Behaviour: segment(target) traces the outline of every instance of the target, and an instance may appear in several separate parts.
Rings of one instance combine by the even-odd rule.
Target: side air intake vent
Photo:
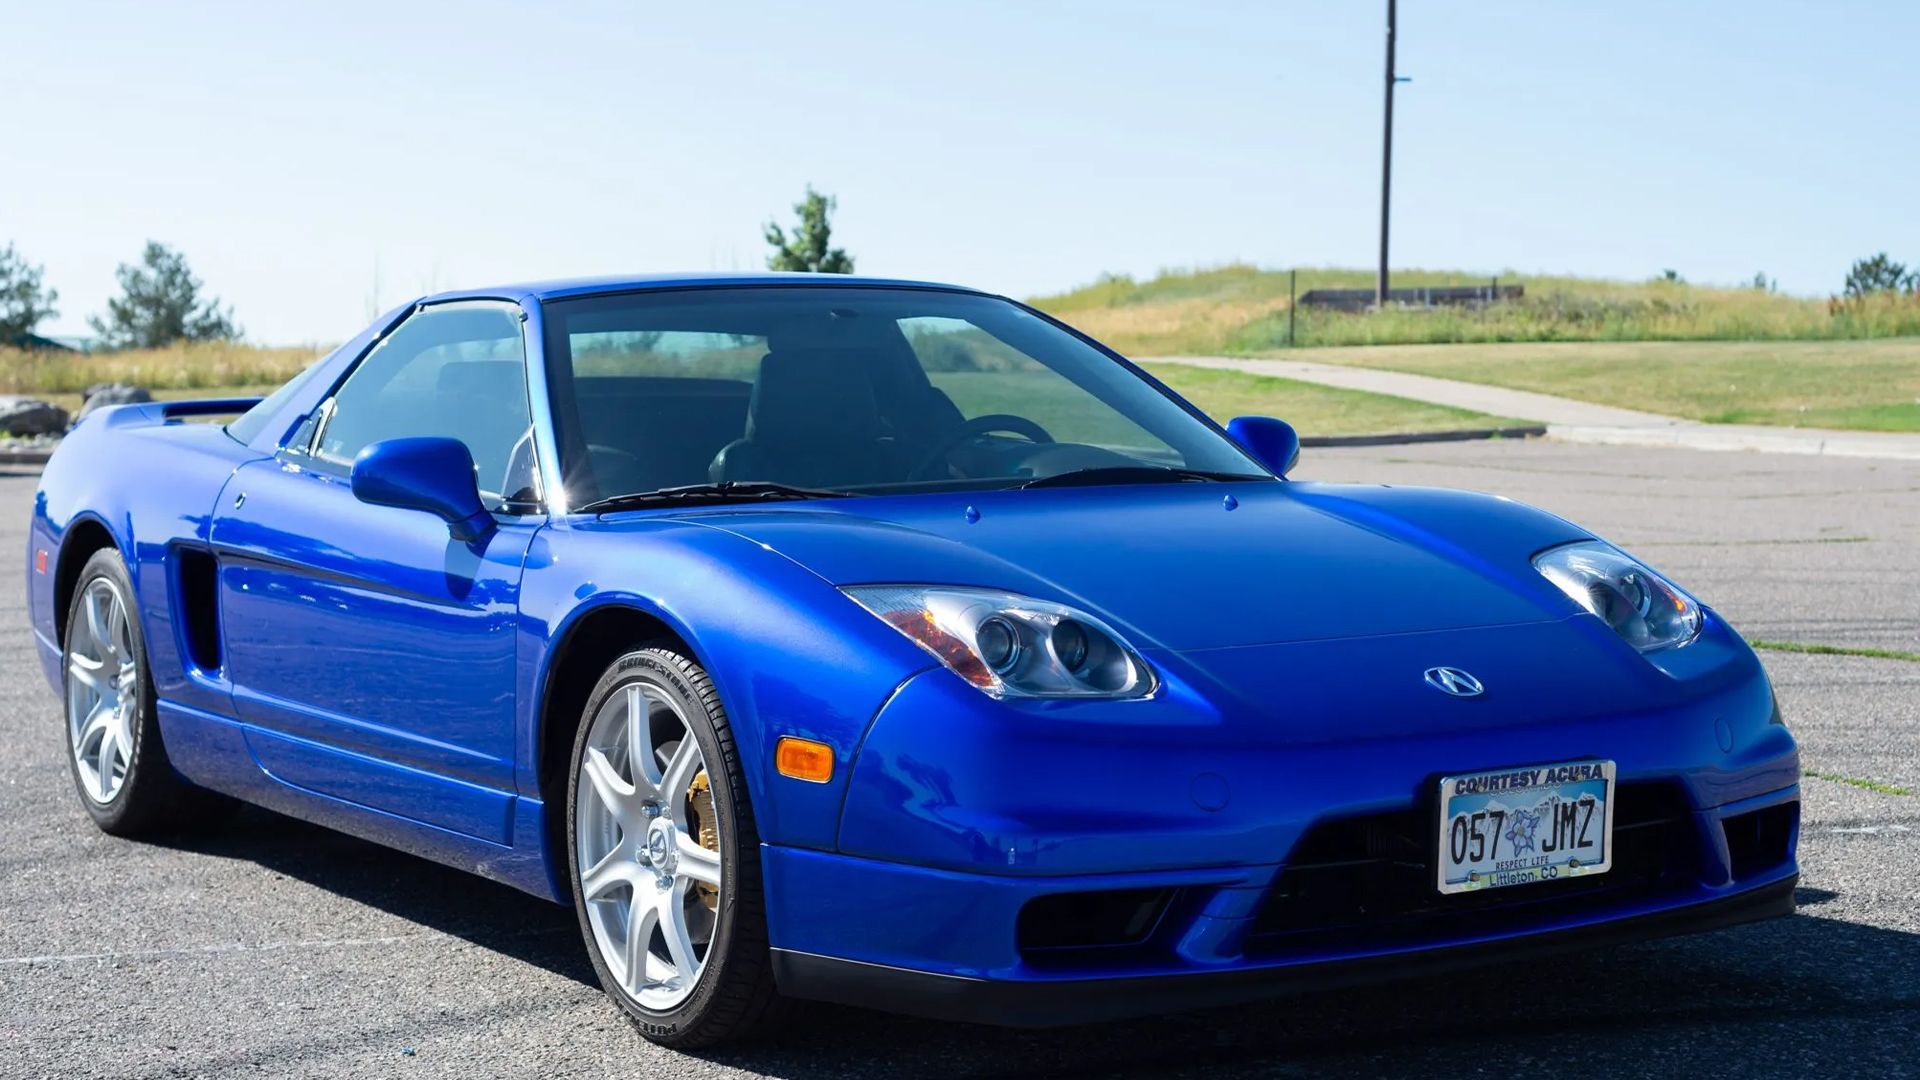
[[[221,635],[218,612],[218,563],[212,552],[193,548],[178,548],[175,552],[177,567],[178,602],[176,615],[185,639],[191,665],[205,672],[217,672],[222,666]]]

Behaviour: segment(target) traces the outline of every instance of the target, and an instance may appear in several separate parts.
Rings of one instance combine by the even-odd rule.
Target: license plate
[[[1456,893],[1605,873],[1610,867],[1615,762],[1588,760],[1558,764],[1507,769],[1442,778],[1439,789],[1438,888],[1441,893]]]

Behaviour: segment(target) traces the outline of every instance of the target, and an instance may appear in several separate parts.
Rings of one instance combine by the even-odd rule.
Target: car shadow
[[[1820,914],[1839,894],[1802,887],[1796,916],[1711,933],[1526,962],[1475,972],[1184,1014],[1173,997],[1147,1006],[1167,1011],[1144,1019],[1050,1030],[997,1029],[804,1003],[779,1041],[698,1055],[712,1063],[795,1080],[881,1071],[884,1075],[966,1077],[1253,1075],[1354,1076],[1550,1072],[1557,1077],[1666,1074],[1747,1076],[1839,1072],[1852,1076],[1909,1075],[1920,1060],[1920,934],[1861,925]],[[391,849],[249,806],[225,828],[163,841],[172,848],[243,860],[596,988],[571,910]]]
[[[807,1078],[846,1072],[848,1050],[870,1064],[889,1062],[899,1073],[953,1076],[1503,1075],[1528,1073],[1575,1076],[1842,1074],[1852,1076],[1912,1076],[1920,1063],[1920,935],[1821,917],[1817,911],[1836,894],[1803,888],[1803,913],[1762,924],[1461,974],[1192,1013],[1048,1031],[1013,1031],[903,1019],[854,1010],[809,1011],[784,1043],[759,1049],[709,1055],[711,1061],[773,1076]]]
[[[257,807],[241,806],[219,827],[154,840],[159,845],[203,855],[253,862],[268,870],[389,913],[404,919],[596,988],[600,985],[584,952],[573,910],[463,871]]]

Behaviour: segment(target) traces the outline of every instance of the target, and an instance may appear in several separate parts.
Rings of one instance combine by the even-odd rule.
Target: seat
[[[516,360],[457,360],[444,364],[435,379],[439,406],[423,418],[427,426],[442,429],[422,432],[461,438],[474,458],[481,490],[512,497],[534,485],[530,440],[524,439],[530,428],[523,364]]]
[[[850,350],[780,350],[763,356],[751,394],[744,437],[719,450],[709,469],[710,480],[762,480],[805,486],[840,486],[896,480],[899,470],[890,439],[886,439],[867,366]]]

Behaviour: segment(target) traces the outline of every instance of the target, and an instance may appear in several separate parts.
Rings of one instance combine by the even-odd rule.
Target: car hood
[[[1558,518],[1504,499],[1442,490],[1265,481],[999,491],[859,498],[689,512],[676,516],[739,535],[794,560],[833,584],[928,583],[990,587],[1068,602],[1111,621],[1142,648],[1189,650],[1533,623],[1564,618],[1577,609],[1529,565],[1534,552],[1589,535]]]

